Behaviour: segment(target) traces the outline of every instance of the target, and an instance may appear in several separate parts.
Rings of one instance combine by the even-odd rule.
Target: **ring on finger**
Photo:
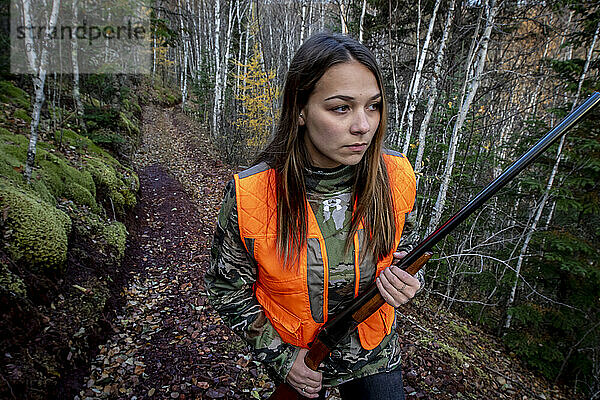
[[[301,390],[306,393],[306,390],[308,386],[305,385],[303,389]]]

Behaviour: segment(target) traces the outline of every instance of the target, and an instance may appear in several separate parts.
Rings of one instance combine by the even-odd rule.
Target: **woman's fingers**
[[[397,307],[407,302],[413,297],[420,287],[420,283],[418,280],[408,273],[395,266],[392,266],[385,269],[379,276],[376,281],[379,290],[382,296],[387,303],[395,307]]]
[[[393,254],[393,258],[392,265],[396,265],[400,263],[400,262],[408,253],[405,251],[402,251],[398,252],[394,252]]]
[[[310,398],[318,398],[318,393],[321,389],[322,373],[311,369],[306,366],[304,359],[308,349],[300,349],[298,354],[288,374],[287,379],[288,383],[304,396]]]

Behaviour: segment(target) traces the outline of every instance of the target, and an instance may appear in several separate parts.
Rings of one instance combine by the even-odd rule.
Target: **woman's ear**
[[[299,116],[298,125],[300,126],[304,126],[306,124],[305,117],[305,112],[303,108],[300,112]]]

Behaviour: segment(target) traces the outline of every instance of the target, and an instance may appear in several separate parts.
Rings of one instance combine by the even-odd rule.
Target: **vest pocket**
[[[263,308],[267,317],[284,341],[295,344],[302,339],[300,328],[301,324],[301,319],[277,303],[277,300],[273,297],[283,297],[276,295],[268,295],[266,291],[261,288],[260,285],[256,285],[256,295],[257,299]],[[297,301],[292,294],[291,298],[284,300],[287,302],[292,302]],[[290,340],[292,338],[295,340]]]
[[[390,333],[395,319],[395,311],[393,307],[386,303],[379,310],[369,317],[362,323],[358,325],[359,336],[362,347],[367,350],[372,350],[380,344],[384,337]]]

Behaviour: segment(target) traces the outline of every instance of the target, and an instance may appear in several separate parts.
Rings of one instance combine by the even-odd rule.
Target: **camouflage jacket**
[[[249,344],[256,359],[263,362],[276,380],[283,381],[296,358],[299,348],[284,342],[266,317],[253,292],[253,285],[256,279],[256,268],[254,260],[248,255],[240,239],[235,194],[235,184],[232,179],[227,186],[219,215],[211,253],[211,266],[205,277],[208,298],[214,308],[218,311],[225,323]],[[339,312],[354,299],[354,264],[352,252],[344,253],[344,246],[351,219],[351,193],[354,166],[341,166],[333,169],[322,169],[312,168],[306,172],[307,198],[323,234],[329,262],[329,316]],[[395,369],[401,362],[396,328],[391,333],[385,337],[379,346],[372,350],[363,350],[356,332],[339,345],[321,365],[324,386],[334,386],[353,379]],[[402,239],[398,249],[410,251],[417,241],[413,228],[414,212],[407,216]],[[374,280],[375,269],[373,265],[373,272],[364,283],[361,275],[360,291]]]

